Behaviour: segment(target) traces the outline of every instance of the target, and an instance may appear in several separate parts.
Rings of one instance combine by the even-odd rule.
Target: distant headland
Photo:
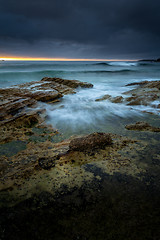
[[[143,59],[139,60],[141,63],[141,61],[150,62],[160,62],[160,58],[156,59]]]

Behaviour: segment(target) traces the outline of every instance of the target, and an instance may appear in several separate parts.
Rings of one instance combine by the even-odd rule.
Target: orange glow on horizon
[[[42,58],[30,57],[19,57],[9,56],[11,57],[4,56],[0,56],[0,61],[4,61],[2,60],[9,61],[136,61],[138,60],[124,59],[97,59],[99,58],[92,59],[70,58],[46,58],[40,57]]]

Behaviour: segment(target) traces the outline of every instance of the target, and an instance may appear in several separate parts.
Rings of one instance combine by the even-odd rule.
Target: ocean
[[[148,131],[127,130],[125,126],[140,121],[145,121],[154,127],[160,127],[159,120],[160,110],[154,106],[146,106],[142,105],[130,106],[125,103],[113,103],[109,100],[95,101],[107,94],[113,97],[120,96],[125,97],[125,92],[133,89],[138,86],[125,86],[130,83],[145,81],[160,80],[160,64],[145,62],[9,62],[0,62],[0,88],[6,88],[16,84],[40,80],[44,77],[56,77],[83,81],[94,84],[93,88],[77,88],[75,94],[64,95],[59,102],[52,104],[39,102],[36,108],[46,110],[45,121],[59,131],[55,131],[34,125],[21,127],[21,122],[17,121],[15,125],[13,121],[7,125],[1,126],[1,139],[5,138],[6,142],[0,144],[0,170],[1,175],[0,194],[0,209],[1,213],[0,224],[1,239],[29,239],[102,240],[124,239],[131,240],[160,239],[159,229],[160,169],[160,153],[159,149],[160,132]],[[94,142],[101,134],[97,134],[75,141],[75,135],[89,134],[95,132],[103,132],[110,133],[113,143],[104,149],[100,142],[95,147]],[[77,151],[71,148],[71,138],[75,146],[77,141]],[[153,105],[158,105],[160,101],[155,101]],[[72,137],[65,142],[61,141]],[[12,139],[12,133],[16,140]]]
[[[152,118],[141,111],[154,112],[158,117],[159,113],[155,107],[149,106],[128,106],[122,103],[116,104],[107,100],[98,102],[94,101],[106,94],[108,94],[114,97],[119,96],[124,96],[124,92],[135,88],[135,86],[126,87],[126,84],[148,80],[148,81],[159,80],[160,74],[160,64],[155,62],[73,62],[59,62],[47,61],[43,62],[27,61],[2,61],[0,64],[0,88],[5,88],[14,85],[32,81],[38,81],[45,77],[56,77],[73,80],[72,79],[88,82],[94,85],[93,89],[78,89],[76,94],[68,95],[64,96],[61,102],[53,105],[41,103],[40,108],[45,108],[47,113],[46,122],[50,124],[61,132],[67,136],[74,134],[88,133],[96,131],[106,131],[123,134],[125,124],[139,120],[147,119],[150,121]],[[156,101],[158,105],[160,102]]]

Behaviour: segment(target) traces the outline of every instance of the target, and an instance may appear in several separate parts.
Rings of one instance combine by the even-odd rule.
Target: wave
[[[71,70],[65,71],[51,71],[53,70],[46,71],[36,71],[33,73],[43,73],[47,74],[54,73],[58,74],[62,73],[60,74],[65,73],[121,73],[125,72],[123,73],[127,72],[125,73],[130,72],[135,72],[135,70],[125,69],[121,69],[123,70],[79,70],[69,71]]]
[[[111,66],[137,66],[137,62],[109,62],[108,65]]]
[[[57,73],[55,74],[60,73],[65,73],[69,71],[64,71],[50,70],[34,70],[32,71],[6,71],[0,72],[0,75],[5,75],[3,76],[8,75],[12,75],[10,76],[15,75],[24,75],[37,74],[41,74],[46,73],[44,74]]]
[[[115,66],[122,67],[129,66],[127,67],[132,66],[137,66],[138,63],[136,62],[99,62],[98,63],[94,63],[90,64],[93,65],[108,66]]]
[[[92,73],[97,74],[102,73],[113,74],[126,73],[135,72],[139,72],[137,70],[123,69],[121,70],[91,70],[87,71],[89,70],[85,71],[76,71],[76,73]]]
[[[53,74],[51,73],[55,74],[70,73],[115,73],[130,72],[134,72],[138,70],[127,69],[123,69],[121,70],[66,70],[68,71],[63,70],[57,71],[59,70],[44,70],[28,71],[20,71],[16,72],[12,71],[0,72],[0,75],[18,75],[29,74],[27,75],[34,74]]]
[[[154,63],[150,62],[142,62],[137,64],[140,66],[153,66]]]
[[[105,66],[109,66],[110,64],[105,62],[101,62],[99,63],[95,63],[90,65],[98,65]]]
[[[49,74],[53,73],[60,74],[72,73],[70,74],[74,73],[72,74],[76,73],[75,74],[77,73],[79,74],[83,73],[90,74],[88,73],[95,74],[104,73],[111,74],[115,74],[124,73],[139,72],[136,70],[127,69],[124,69],[120,70],[83,70],[67,71],[38,71],[34,73],[40,73]]]

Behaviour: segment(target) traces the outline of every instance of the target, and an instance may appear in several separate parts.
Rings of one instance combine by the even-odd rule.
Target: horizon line
[[[89,59],[85,58],[49,58],[37,57],[39,58],[35,57],[15,57],[13,56],[9,57],[3,56],[1,57],[0,55],[0,61],[138,61],[138,59],[109,59],[93,58],[87,58]]]

